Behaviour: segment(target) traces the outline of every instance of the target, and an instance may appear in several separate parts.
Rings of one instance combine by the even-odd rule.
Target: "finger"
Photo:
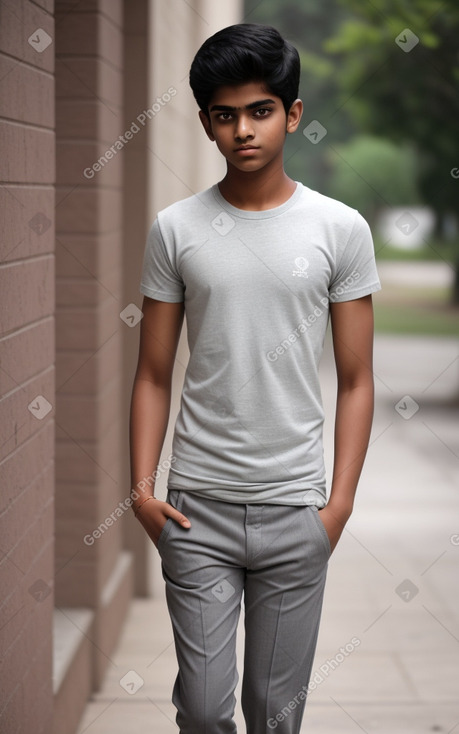
[[[175,510],[170,516],[177,522],[184,527],[189,527],[192,525],[191,524],[187,517],[181,513]]]

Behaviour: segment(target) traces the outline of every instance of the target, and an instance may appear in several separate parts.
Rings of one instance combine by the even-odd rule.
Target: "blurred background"
[[[290,177],[358,209],[371,225],[382,288],[375,296],[375,421],[355,509],[331,561],[315,665],[317,687],[308,703],[302,731],[410,734],[459,731],[458,674],[459,432],[456,426],[459,402],[459,265],[458,8],[456,0],[230,0],[0,0],[0,316],[0,486],[0,729],[3,734],[121,734],[128,730],[165,734],[176,731],[171,693],[177,668],[158,554],[125,502],[129,494],[128,411],[137,355],[142,298],[138,289],[145,242],[156,213],[169,204],[204,189],[224,177],[225,164],[202,130],[188,82],[189,65],[202,42],[218,29],[239,21],[273,24],[301,53],[304,112],[299,130],[286,140],[285,165]],[[185,321],[174,368],[172,408],[155,493],[166,498],[167,465],[188,355]],[[324,438],[328,478],[332,472],[335,376],[329,333],[320,370],[326,416]],[[337,663],[339,651],[353,640],[352,653]],[[235,715],[240,732],[245,730],[239,702]],[[237,647],[242,662],[243,629]]]

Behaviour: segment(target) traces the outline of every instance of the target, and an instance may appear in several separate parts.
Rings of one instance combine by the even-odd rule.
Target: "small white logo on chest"
[[[309,261],[302,257],[297,257],[294,262],[296,269],[294,269],[292,275],[300,277],[308,278],[307,270],[309,266]]]

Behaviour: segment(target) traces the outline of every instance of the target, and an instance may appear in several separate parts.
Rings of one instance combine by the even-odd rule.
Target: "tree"
[[[375,228],[380,211],[387,206],[406,205],[418,205],[420,201],[416,185],[417,177],[417,162],[413,147],[397,145],[386,139],[362,135],[354,137],[351,141],[335,146],[330,152],[330,159],[333,166],[329,187],[329,195],[360,211],[367,220],[371,228]]]

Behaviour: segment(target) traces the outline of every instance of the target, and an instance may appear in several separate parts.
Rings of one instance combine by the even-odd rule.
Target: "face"
[[[256,171],[275,161],[282,161],[283,150],[286,134],[293,132],[297,129],[302,114],[302,104],[299,99],[294,102],[287,116],[281,99],[267,90],[262,83],[252,82],[244,85],[219,87],[209,105],[209,119],[201,110],[199,114],[202,123],[210,140],[215,141],[218,148],[229,164],[242,171]]]

